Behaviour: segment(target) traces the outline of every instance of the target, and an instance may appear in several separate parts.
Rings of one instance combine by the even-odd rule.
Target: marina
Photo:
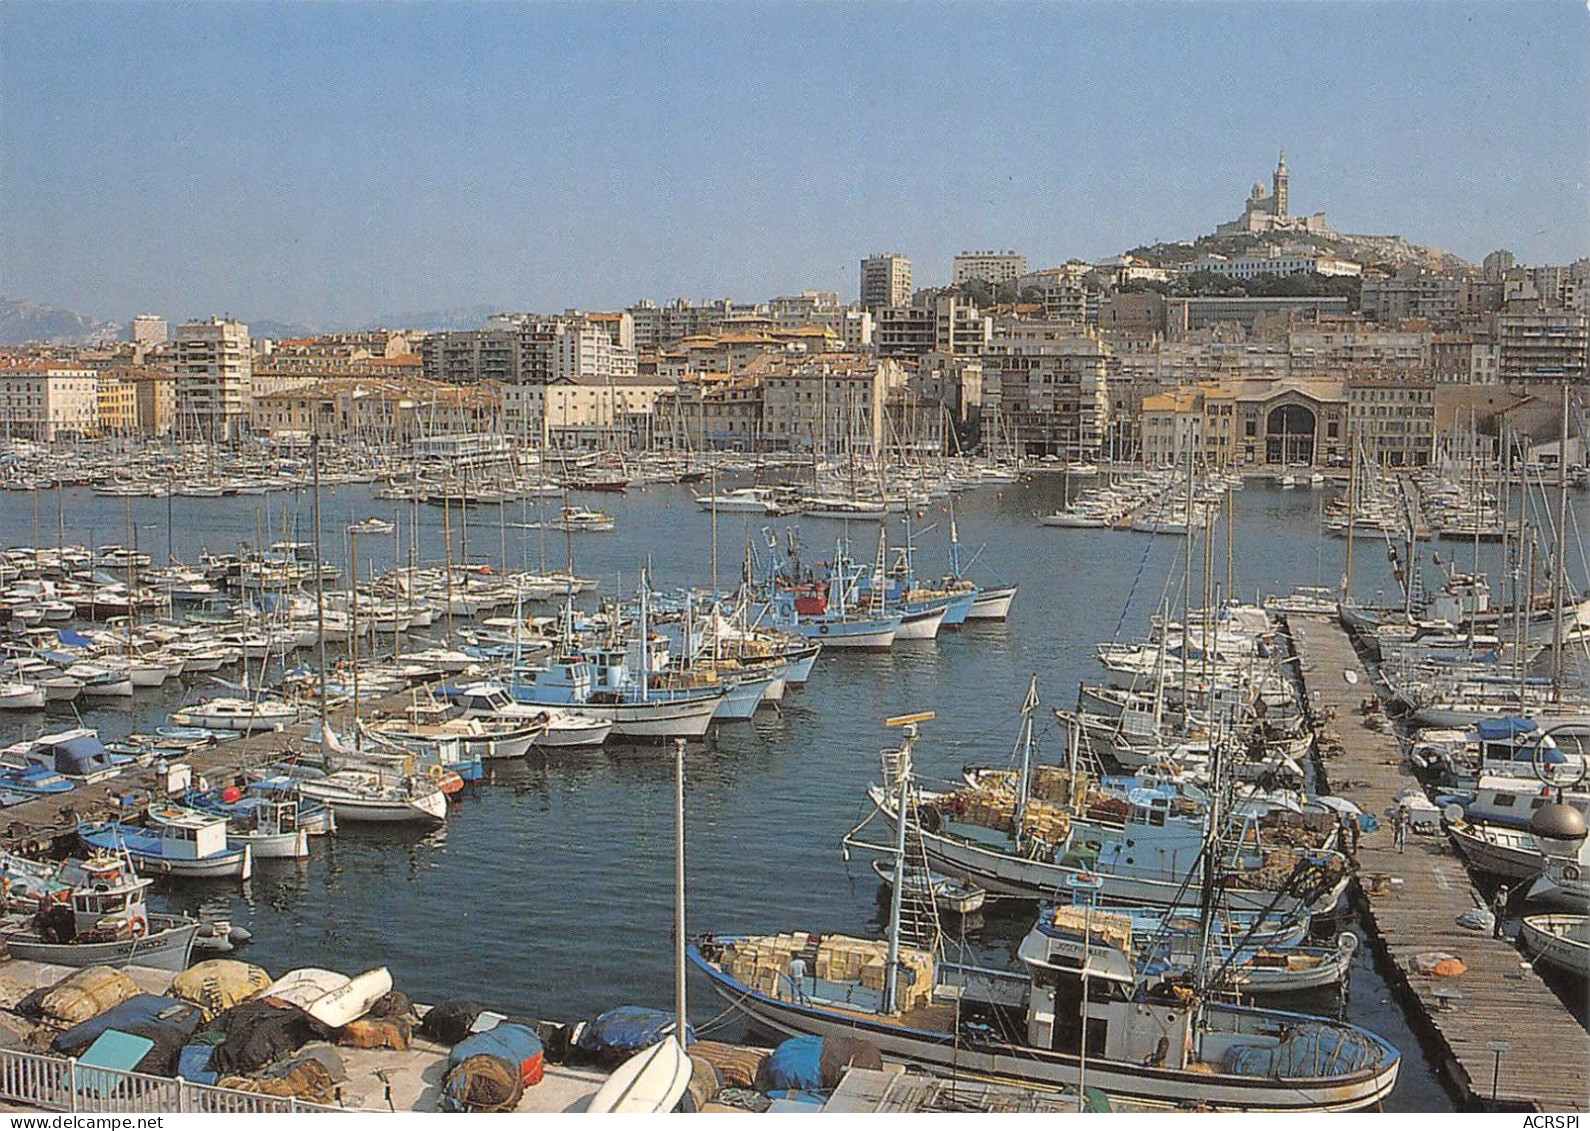
[[[666,908],[655,889],[622,865],[618,846],[647,841],[644,825],[621,822],[598,841],[605,849],[560,836],[556,830],[579,826],[585,805],[652,794],[667,780],[665,747],[610,740],[608,747],[592,755],[531,748],[525,756],[479,762],[488,769],[486,778],[448,800],[445,821],[406,830],[338,817],[337,835],[312,838],[308,857],[253,860],[250,879],[228,894],[225,881],[162,880],[157,899],[161,907],[209,924],[216,922],[245,927],[252,936],[238,956],[272,966],[287,963],[380,962],[400,973],[433,966],[405,937],[374,927],[402,906],[410,917],[451,886],[458,890],[489,891],[500,873],[480,863],[481,846],[502,835],[543,844],[541,851],[574,861],[583,886],[600,885],[609,897],[581,910],[589,931],[619,930],[618,920],[604,927],[617,905]],[[1134,578],[1093,574],[1087,583],[1100,591],[1095,613],[1083,615],[1074,638],[1037,635],[1028,626],[1047,609],[1064,609],[1075,619],[1074,597],[1008,559],[1020,557],[1019,538],[1046,536],[1041,527],[1019,536],[1021,521],[1070,488],[1056,476],[1040,475],[1025,483],[978,488],[956,499],[953,516],[960,538],[999,543],[986,551],[1021,589],[1005,621],[969,622],[921,641],[902,641],[883,653],[823,648],[804,687],[792,687],[775,705],[758,710],[748,722],[715,721],[686,755],[687,774],[693,785],[687,804],[708,829],[731,817],[727,799],[747,789],[774,788],[813,755],[833,728],[849,728],[848,718],[870,730],[892,710],[928,699],[941,706],[956,703],[958,694],[979,688],[1015,710],[1015,675],[1028,665],[1057,674],[1042,681],[1063,688],[1065,671],[1086,683],[1094,651],[1082,644],[1087,639],[1110,639],[1117,615],[1101,607],[1112,600],[1117,611],[1134,604]],[[889,891],[885,863],[874,868],[836,862],[834,846],[875,769],[851,741],[841,747],[856,751],[850,758],[827,762],[822,774],[829,781],[816,796],[792,779],[782,790],[791,801],[763,817],[769,824],[755,835],[781,837],[780,863],[767,865],[794,882],[788,894],[774,897],[733,861],[737,856],[715,836],[691,838],[692,922],[715,930],[741,922],[754,929],[758,922],[745,919],[747,908],[770,910],[783,930],[797,923],[778,916],[778,905],[829,907],[823,926],[865,936],[888,924],[887,906],[858,898],[862,890]],[[671,582],[700,576],[716,518],[719,538],[758,546],[763,540],[755,525],[768,521],[764,515],[714,516],[689,489],[660,486],[603,502],[614,513],[617,548],[605,543],[599,551],[581,540],[572,565],[601,584],[604,591],[632,591],[641,572],[624,568],[626,560],[641,560],[623,545],[637,537],[637,530],[667,516],[681,534],[664,545],[649,544],[650,575]],[[1371,947],[1353,946],[1337,952],[1323,942],[1306,962],[1325,962],[1315,980],[1293,975],[1292,1000],[1312,1000],[1311,1010],[1339,1011],[1344,1005],[1350,1020],[1367,1007],[1366,1021],[1403,1051],[1398,1083],[1376,1101],[1394,1110],[1402,1102],[1427,1109],[1432,1104],[1488,1100],[1476,1090],[1455,1091],[1449,1100],[1439,1081],[1450,1072],[1440,1058],[1425,1064],[1407,1061],[1420,1048],[1419,1033],[1439,999],[1412,998],[1415,1016],[1404,1021],[1396,1004],[1380,1005],[1364,997],[1379,979],[1367,961]],[[3,814],[9,844],[21,848],[64,847],[79,821],[135,814],[145,799],[160,793],[154,766],[94,783],[79,785],[67,794],[43,794],[7,808]],[[1267,541],[1263,568],[1275,576],[1243,577],[1242,584],[1281,587],[1287,577],[1320,576],[1327,568],[1322,555],[1342,545],[1310,531],[1315,517],[1306,497],[1252,486],[1248,491],[1229,496],[1237,506],[1254,508],[1248,519],[1274,529],[1277,523],[1290,532]],[[238,780],[266,772],[288,752],[316,749],[317,722],[312,689],[301,707],[300,721],[208,745],[196,743],[180,756],[196,776],[212,783]],[[530,921],[519,945],[504,941],[479,952],[453,955],[426,979],[465,996],[487,979],[514,986],[516,979],[488,972],[499,964],[524,962],[522,945],[543,956],[534,939],[554,936],[566,925],[560,910],[526,908]],[[974,897],[961,905],[957,930],[986,963],[1011,964],[1032,921],[1002,899],[979,905]],[[440,702],[447,689],[487,675],[484,668],[450,672],[432,668],[428,686],[360,696],[360,713],[373,734],[415,735],[404,742],[422,742],[415,723],[389,725],[406,717],[416,702]],[[581,987],[600,984],[603,976],[584,969],[547,982],[546,987],[505,1005],[515,1011],[564,1017],[596,1012],[616,1003],[596,1000]],[[986,760],[997,753],[977,736],[987,711],[967,715],[950,709],[931,725],[931,744],[920,754],[925,768],[975,746]],[[537,569],[542,533],[532,528],[517,532],[504,559],[502,543],[469,531],[475,550],[467,559],[460,541],[464,528],[452,528],[454,562],[479,561],[475,554],[497,557],[493,570],[513,575],[515,567]],[[904,516],[884,528],[888,540],[909,542],[917,559],[929,554],[941,557],[933,572],[952,574],[944,541],[952,517],[947,501],[931,515],[911,515],[912,534],[901,535]],[[84,723],[98,728],[109,743],[132,730],[153,731],[152,704],[134,697],[130,710],[112,699],[78,709]],[[657,1001],[666,997],[667,967],[655,957],[614,955],[611,961],[622,962],[632,1001]],[[1173,535],[1141,536],[1143,572],[1174,573],[1186,532]],[[845,576],[845,522],[805,517],[787,519],[820,545],[840,536],[837,576]],[[383,549],[378,537],[360,538],[361,571],[401,568],[406,550]],[[444,515],[418,526],[422,562],[447,557],[442,538],[454,524]],[[352,712],[344,677],[344,695],[327,715],[333,735],[353,733]],[[440,659],[448,645],[432,630],[412,630],[415,642],[402,644],[403,651],[417,655],[430,647]],[[313,928],[322,890],[336,900],[339,925]],[[851,532],[851,553],[857,558],[878,536],[878,523],[869,520],[862,535]],[[1012,681],[999,691],[969,674],[980,669],[992,677],[1002,669]],[[660,582],[653,582],[661,616],[673,613],[672,600]],[[912,902],[921,902],[927,890],[917,881],[903,885]],[[555,542],[547,548],[548,573],[555,564],[572,573],[569,560],[557,562]],[[224,500],[194,499],[186,505],[216,507],[218,516],[226,514]],[[288,504],[289,526],[293,509],[307,515],[310,500],[300,495]],[[1354,993],[1346,996],[1334,987],[1350,967]],[[353,514],[370,512],[369,504],[355,497],[345,504]],[[467,618],[455,612],[454,640],[458,642]],[[264,908],[279,905],[291,909],[285,922]],[[1503,1103],[1520,1103],[1523,1092],[1505,1093],[1497,1097]],[[336,496],[370,490],[356,485],[341,485]],[[559,596],[552,591],[541,607],[556,611]],[[836,881],[849,898],[836,903],[831,894]],[[333,878],[340,875],[364,877],[354,887]],[[352,651],[348,640],[327,646],[339,652]],[[156,703],[171,703],[170,692],[159,688]],[[1552,997],[1551,1002],[1570,1025],[1578,1025]],[[1116,1088],[1120,1102],[1129,1102],[1131,1089]],[[835,604],[845,608],[854,598],[846,591]],[[1192,949],[1167,949],[1168,954],[1197,955]],[[383,638],[373,637],[362,647],[377,649]],[[1092,537],[1107,539],[1121,535],[1099,530]],[[328,889],[312,878],[319,874],[334,885]],[[1347,964],[1335,973],[1325,973],[1338,960]],[[954,884],[953,877],[939,876],[934,884]],[[1181,679],[1179,660],[1166,664]],[[1045,727],[1063,736],[1065,728],[1057,723]],[[942,755],[934,750],[942,739],[949,744]],[[1517,951],[1498,943],[1498,949],[1513,954],[1517,966]],[[400,872],[392,871],[400,859],[409,862]],[[461,652],[473,665],[483,658]],[[409,523],[400,517],[395,529],[404,530]],[[1369,920],[1371,941],[1378,921]],[[965,888],[966,898],[983,884]],[[394,651],[400,646],[395,639],[385,646]],[[1400,994],[1409,989],[1393,978]],[[494,693],[481,690],[483,704]],[[61,809],[69,799],[70,818]],[[854,699],[841,711],[836,705]]]

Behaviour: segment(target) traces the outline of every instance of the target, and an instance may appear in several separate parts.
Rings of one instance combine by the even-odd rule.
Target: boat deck
[[[1323,766],[1320,787],[1354,802],[1381,823],[1378,831],[1363,837],[1358,849],[1357,895],[1378,953],[1397,969],[1391,983],[1406,990],[1416,1002],[1426,1033],[1440,1049],[1440,1060],[1468,1102],[1488,1105],[1493,1099],[1494,1042],[1506,1041],[1512,1046],[1502,1054],[1495,1103],[1514,1110],[1581,1111],[1590,1105],[1590,1036],[1512,942],[1458,926],[1457,915],[1488,902],[1474,886],[1460,856],[1443,835],[1409,835],[1402,854],[1394,846],[1391,815],[1398,792],[1419,784],[1405,765],[1399,737],[1362,727],[1357,706],[1373,687],[1345,629],[1334,619],[1293,614],[1287,617],[1309,709],[1318,726],[1321,713],[1334,712],[1334,720],[1322,724],[1338,732],[1344,751]],[[1408,960],[1431,950],[1458,955],[1469,969],[1458,977],[1431,977],[1410,973]],[[1356,685],[1345,678],[1346,672],[1357,673]]]

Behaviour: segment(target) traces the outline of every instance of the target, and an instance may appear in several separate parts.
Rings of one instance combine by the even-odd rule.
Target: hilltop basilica
[[[1273,232],[1310,233],[1324,235],[1334,235],[1327,225],[1325,214],[1321,212],[1305,216],[1289,215],[1289,176],[1282,148],[1279,161],[1272,177],[1273,191],[1267,191],[1262,182],[1255,183],[1246,202],[1241,218],[1217,226],[1216,235]]]

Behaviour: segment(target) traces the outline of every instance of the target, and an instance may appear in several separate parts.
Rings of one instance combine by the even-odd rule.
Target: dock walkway
[[[0,844],[9,850],[28,854],[60,847],[66,840],[75,838],[75,821],[105,820],[120,816],[129,820],[141,814],[156,787],[153,769],[131,769],[99,782],[80,784],[68,793],[39,796],[0,811]],[[237,774],[281,760],[287,752],[303,748],[311,725],[302,722],[279,731],[267,731],[221,741],[183,756],[180,761],[191,766],[195,777],[204,776],[214,785]],[[413,692],[406,691],[361,706],[361,717],[401,714],[410,702]],[[330,712],[333,727],[345,730],[351,711],[345,707]]]
[[[1495,1102],[1506,1108],[1580,1112],[1590,1106],[1590,1037],[1512,942],[1458,926],[1456,916],[1486,902],[1473,885],[1462,860],[1445,838],[1408,834],[1405,853],[1395,850],[1391,816],[1397,794],[1418,782],[1406,768],[1398,736],[1362,727],[1357,706],[1374,688],[1344,628],[1333,619],[1292,614],[1288,621],[1309,711],[1317,717],[1332,711],[1344,751],[1323,767],[1330,780],[1320,784],[1376,816],[1380,831],[1364,836],[1358,848],[1359,882],[1356,890],[1375,944],[1397,971],[1393,981],[1410,992],[1441,1051],[1448,1072],[1471,1104],[1491,1104],[1496,1056],[1491,1043],[1505,1040],[1511,1047],[1502,1053]],[[1458,977],[1430,977],[1410,972],[1409,959],[1432,950],[1456,954],[1469,967]],[[1357,683],[1348,682],[1346,672],[1356,672]]]

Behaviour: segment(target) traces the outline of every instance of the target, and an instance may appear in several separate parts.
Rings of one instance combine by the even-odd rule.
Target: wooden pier
[[[1425,1034],[1438,1047],[1442,1064],[1469,1103],[1513,1109],[1578,1112],[1590,1107],[1590,1036],[1510,941],[1459,926],[1457,915],[1487,903],[1472,882],[1462,859],[1444,836],[1408,835],[1403,853],[1395,848],[1392,815],[1398,793],[1419,783],[1406,767],[1399,737],[1364,726],[1359,705],[1374,689],[1345,629],[1333,619],[1292,614],[1287,618],[1311,718],[1340,737],[1341,751],[1324,762],[1321,789],[1352,801],[1379,821],[1379,831],[1363,837],[1358,848],[1357,897],[1374,944],[1395,972],[1389,981],[1415,1001]],[[1432,950],[1457,955],[1468,970],[1457,977],[1432,977],[1411,972],[1409,960]],[[1509,1044],[1497,1060],[1496,1042]]]
[[[152,796],[159,796],[153,768],[133,769],[101,781],[79,785],[68,793],[39,796],[0,811],[0,846],[26,855],[63,850],[75,844],[75,822],[122,818],[130,820],[141,815]],[[229,780],[234,776],[281,760],[291,751],[303,749],[310,725],[302,722],[279,731],[267,731],[221,741],[171,760],[190,765],[195,779],[203,775],[213,785]],[[412,700],[413,692],[406,691],[360,707],[362,718],[401,714]],[[330,711],[332,727],[344,731],[352,713],[347,707]]]

